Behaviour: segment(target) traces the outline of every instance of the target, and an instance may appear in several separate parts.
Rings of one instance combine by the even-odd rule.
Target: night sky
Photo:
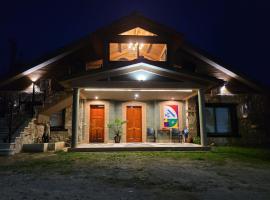
[[[9,41],[16,41],[18,50],[18,54],[17,59],[22,62],[27,63],[74,41],[101,27],[105,26],[120,17],[128,15],[134,11],[138,11],[147,17],[171,27],[182,33],[188,42],[207,52],[229,66],[247,75],[251,78],[261,82],[270,86],[270,79],[268,74],[270,51],[270,1],[256,0],[252,1],[206,0],[188,0],[184,1],[180,0],[176,1],[164,0],[124,0],[107,1],[101,0],[97,1],[77,0],[72,1],[66,0],[33,0],[17,1],[9,0],[7,3],[0,2],[0,57],[1,77],[8,72],[10,45]]]

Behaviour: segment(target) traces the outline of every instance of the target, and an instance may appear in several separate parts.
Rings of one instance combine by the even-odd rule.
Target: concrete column
[[[204,91],[201,89],[199,89],[198,92],[198,98],[199,114],[200,131],[201,145],[203,146],[207,146],[207,136],[206,129],[205,124],[206,126],[205,117],[205,102]]]
[[[80,92],[79,88],[73,88],[73,95],[72,118],[72,137],[71,146],[72,148],[76,148],[77,144],[78,136],[78,129],[79,113],[79,100]]]

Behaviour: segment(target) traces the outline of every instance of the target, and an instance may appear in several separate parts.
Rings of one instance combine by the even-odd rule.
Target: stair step
[[[14,149],[15,147],[15,143],[0,143],[0,149]]]
[[[7,149],[0,149],[0,156],[10,156],[15,154],[15,150]]]

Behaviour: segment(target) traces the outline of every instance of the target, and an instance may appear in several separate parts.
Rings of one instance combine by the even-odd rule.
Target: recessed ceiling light
[[[139,94],[135,93],[137,94],[134,95],[135,99],[139,97]]]
[[[140,81],[145,81],[146,80],[146,76],[142,74],[140,74],[137,76],[137,80]]]

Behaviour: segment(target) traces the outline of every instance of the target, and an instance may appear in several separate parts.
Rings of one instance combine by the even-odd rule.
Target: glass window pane
[[[167,45],[165,44],[160,44],[140,43],[136,42],[132,43],[133,42],[129,43],[110,43],[110,61],[131,61],[139,58],[137,57],[139,56],[145,59],[155,61],[166,61],[167,57]]]
[[[137,59],[137,50],[135,46],[133,46],[128,43],[110,43],[110,61],[131,61]]]
[[[63,111],[59,111],[61,112],[53,113],[50,117],[50,123],[51,127],[59,127],[63,126]]]
[[[214,133],[215,131],[215,122],[214,109],[210,107],[206,107],[206,131],[209,133]]]
[[[119,35],[129,35],[144,36],[157,36],[157,35],[151,32],[139,27],[135,27],[137,28],[134,28],[125,32],[124,32]]]
[[[231,123],[230,112],[229,108],[225,108],[219,107],[221,108],[216,108],[216,118],[217,132],[220,133],[230,133],[231,131]]]
[[[145,44],[141,43],[139,47],[139,54],[140,56],[145,58],[146,59],[154,61],[166,61],[167,57],[167,45],[165,44]]]

